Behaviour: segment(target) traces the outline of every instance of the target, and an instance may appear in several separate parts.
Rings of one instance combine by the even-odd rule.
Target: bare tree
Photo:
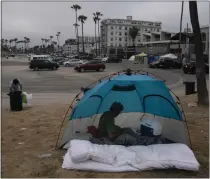
[[[205,62],[203,56],[203,47],[202,43],[201,34],[198,16],[197,6],[197,2],[195,1],[189,1],[189,6],[190,16],[193,32],[194,36],[194,40],[196,57],[196,70],[197,88],[198,100],[198,104],[202,104],[204,105],[209,104],[208,96],[208,92],[206,84],[206,83]]]

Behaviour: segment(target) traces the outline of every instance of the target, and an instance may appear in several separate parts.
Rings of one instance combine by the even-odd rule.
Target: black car
[[[107,62],[108,63],[121,63],[123,61],[119,58],[115,57],[108,57]]]
[[[40,69],[50,69],[55,70],[59,68],[60,66],[59,67],[58,63],[52,61],[47,59],[43,59],[45,60],[32,60],[30,63],[29,68],[37,71]]]
[[[191,61],[189,62],[184,65],[183,66],[183,71],[185,74],[190,73],[191,74],[195,74],[196,72],[196,62],[195,61]],[[209,72],[209,64],[207,63],[205,63],[205,70],[208,75]]]
[[[176,59],[172,60],[174,59],[170,59],[166,58],[167,59],[161,59],[150,64],[149,67],[152,68],[175,68],[180,69],[182,67],[182,63],[178,60]]]

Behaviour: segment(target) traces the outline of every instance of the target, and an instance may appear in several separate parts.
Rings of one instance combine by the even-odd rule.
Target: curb
[[[178,82],[168,86],[166,86],[170,89],[174,88],[178,86],[182,86],[180,85],[183,84],[183,79],[180,75],[180,80]]]

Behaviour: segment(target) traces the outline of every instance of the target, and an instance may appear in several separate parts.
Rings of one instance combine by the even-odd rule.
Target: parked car
[[[40,69],[50,69],[55,70],[59,68],[60,66],[59,67],[58,63],[51,61],[53,60],[47,59],[33,59],[35,60],[31,60],[30,63],[29,68],[34,70],[37,71]]]
[[[182,64],[179,60],[175,59],[163,58],[165,59],[160,59],[150,64],[149,65],[150,68],[175,68],[180,69],[182,66]]]
[[[86,62],[86,61],[78,59],[74,59],[66,61],[62,64],[67,67],[74,66],[81,64],[85,62]]]
[[[80,72],[89,71],[100,71],[100,72],[104,70],[106,68],[105,64],[100,61],[96,60],[92,60],[94,61],[86,62],[86,63],[75,66],[74,70],[75,68],[75,70]]]
[[[191,74],[195,74],[196,72],[196,62],[195,61],[191,61],[189,62],[184,65],[183,66],[183,71],[185,74],[190,73]],[[209,64],[207,63],[205,63],[205,69],[207,74],[209,74]]]
[[[108,63],[121,63],[123,61],[119,58],[115,57],[108,57],[107,62]]]

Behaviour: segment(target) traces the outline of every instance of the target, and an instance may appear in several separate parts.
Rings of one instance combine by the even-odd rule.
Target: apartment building
[[[101,22],[101,47],[104,53],[109,54],[110,50],[114,48],[122,48],[126,47],[133,46],[133,41],[130,35],[129,34],[129,29],[134,26],[136,26],[139,30],[138,34],[135,40],[135,46],[139,46],[140,45],[144,42],[148,42],[159,41],[161,40],[161,22],[154,22],[146,21],[132,20],[132,16],[127,16],[127,19],[106,19],[102,21]]]
[[[76,39],[70,39],[66,40],[64,45],[63,46],[63,53],[68,54],[76,54],[77,52],[77,44]],[[85,36],[84,39],[84,47],[85,53],[92,53],[90,52],[96,49],[96,48],[95,37]],[[83,52],[82,37],[80,36],[78,37],[79,41],[79,52]],[[98,38],[96,39],[97,41],[98,39]]]

